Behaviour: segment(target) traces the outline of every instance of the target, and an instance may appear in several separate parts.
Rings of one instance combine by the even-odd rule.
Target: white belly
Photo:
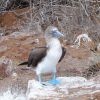
[[[42,73],[56,72],[56,66],[62,54],[62,49],[60,44],[58,45],[57,45],[49,49],[46,56],[37,66],[36,71],[37,76],[38,75]]]

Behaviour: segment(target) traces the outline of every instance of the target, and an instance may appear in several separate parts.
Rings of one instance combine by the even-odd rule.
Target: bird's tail
[[[28,61],[26,61],[21,63],[17,66],[23,65],[27,65],[28,63]]]

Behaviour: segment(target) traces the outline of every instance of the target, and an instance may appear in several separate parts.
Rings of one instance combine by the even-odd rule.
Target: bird
[[[45,35],[44,35],[46,42],[46,46],[42,47],[33,48],[30,53],[28,59],[28,61],[23,62],[18,65],[25,65],[27,64],[29,68],[31,66],[35,68],[36,74],[38,76],[38,80],[41,84],[42,82],[41,74],[48,73],[52,73],[52,79],[48,81],[51,84],[55,85],[60,83],[60,81],[56,79],[56,74],[57,72],[56,67],[59,62],[61,62],[64,57],[66,53],[66,48],[65,50],[64,46],[61,45],[59,38],[64,36],[64,34],[59,31],[57,27],[53,26],[48,26],[46,30],[45,31]]]

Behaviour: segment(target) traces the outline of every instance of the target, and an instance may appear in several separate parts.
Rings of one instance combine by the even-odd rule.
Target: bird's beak
[[[54,33],[56,37],[64,37],[64,34],[59,31],[55,31]]]
[[[64,34],[63,33],[58,31],[58,34],[62,37],[64,37]]]

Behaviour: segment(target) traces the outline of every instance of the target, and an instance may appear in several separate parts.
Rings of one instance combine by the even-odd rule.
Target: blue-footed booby
[[[56,78],[56,71],[57,73],[56,68],[57,64],[62,60],[66,52],[66,50],[61,44],[59,40],[60,37],[63,37],[63,35],[56,27],[52,26],[48,26],[45,32],[45,38],[47,45],[44,47],[39,47],[32,49],[32,50],[29,55],[28,61],[24,62],[18,65],[23,65],[28,64],[28,68],[29,67],[31,66],[35,68],[36,74],[38,76],[38,80],[41,84],[42,83],[41,74],[46,73],[52,73],[53,75],[53,79],[49,81],[48,82],[54,85],[58,84],[59,82]]]

